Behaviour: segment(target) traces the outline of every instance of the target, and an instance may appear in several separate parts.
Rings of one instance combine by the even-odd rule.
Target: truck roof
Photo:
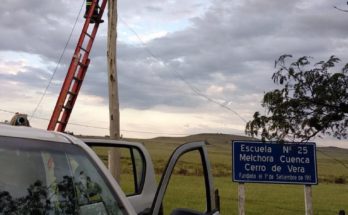
[[[31,139],[43,140],[56,142],[60,142],[71,143],[67,137],[64,134],[57,132],[34,128],[23,126],[13,126],[4,124],[0,124],[0,136],[13,137]]]

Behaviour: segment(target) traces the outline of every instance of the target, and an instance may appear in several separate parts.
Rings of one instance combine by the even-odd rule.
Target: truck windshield
[[[117,198],[107,185],[97,169],[83,150],[78,146],[66,143],[56,143],[43,141],[22,139],[18,138],[0,138],[0,214],[36,214],[40,215],[53,214],[114,214],[119,215],[124,214],[124,210]]]

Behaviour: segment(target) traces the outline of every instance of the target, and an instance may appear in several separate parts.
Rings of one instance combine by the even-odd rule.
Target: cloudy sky
[[[317,61],[328,59],[332,54],[340,57],[343,62],[348,62],[348,14],[332,8],[336,6],[343,9],[348,9],[346,1],[340,0],[329,1],[324,0],[206,0],[118,0],[119,21],[118,30],[118,68],[121,117],[121,132],[123,136],[134,137],[174,136],[205,132],[243,134],[246,121],[250,120],[256,110],[265,111],[259,106],[264,92],[278,87],[270,80],[274,70],[274,60],[283,54],[292,54],[296,58],[306,55],[311,56]],[[35,113],[34,112],[55,70],[76,18],[85,1],[82,0],[2,0],[0,7],[0,78],[1,82],[0,99],[0,121],[9,120],[13,114],[8,112],[20,112],[32,115],[31,124],[35,127],[46,128],[50,117],[83,23],[83,11],[79,16],[78,23],[66,51],[43,100]],[[78,134],[97,135],[108,135],[108,96],[106,60],[106,43],[107,27],[104,23],[100,29],[91,54],[91,63],[79,96],[70,120],[73,124],[66,129]],[[326,139],[317,141],[321,144],[343,146],[348,142]]]

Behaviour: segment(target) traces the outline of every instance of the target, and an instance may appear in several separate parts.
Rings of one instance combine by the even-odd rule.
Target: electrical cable
[[[180,134],[168,133],[154,132],[146,131],[142,131],[128,130],[122,129],[120,130],[124,132],[139,133],[155,134],[170,135],[178,135],[176,136],[183,135],[191,135],[189,134]],[[348,169],[348,165],[323,151],[319,148],[316,150],[325,156],[333,160],[337,163],[344,167],[346,169]],[[93,126],[80,124],[78,123],[68,123],[71,125],[83,127],[100,129],[107,130],[109,129],[105,127],[103,127]],[[0,109],[1,113],[2,112],[14,114],[17,112],[15,112],[3,109]],[[40,117],[33,117],[33,118],[42,120],[49,121],[49,119]]]
[[[166,135],[181,136],[185,135],[189,135],[190,134],[176,133],[158,132],[145,131],[141,131],[131,130],[121,129],[122,132],[138,133],[151,134]],[[69,122],[69,125],[78,126],[88,128],[92,128],[105,130],[109,130],[109,128],[105,127],[94,126],[82,124],[81,123],[77,123]],[[42,117],[32,116],[32,118],[47,121],[51,120],[50,119],[44,118]],[[1,112],[4,112],[12,114],[16,114],[16,112],[10,111],[4,109],[0,109]]]
[[[338,6],[334,6],[332,7],[342,12],[346,12],[347,14],[348,10],[346,10],[336,7]]]
[[[225,109],[230,111],[240,118],[244,123],[248,123],[247,122],[239,113],[227,106],[221,103],[220,103],[206,95],[202,93],[199,89],[195,87],[186,80],[178,71],[174,70],[174,71],[178,78],[184,82],[197,96],[202,97],[209,101],[210,102],[214,103]],[[142,39],[138,33],[121,18],[118,19],[120,19],[122,23],[124,23],[127,28],[133,33],[142,44],[143,45],[146,52],[156,60],[156,61],[161,62],[157,56],[148,48],[146,44]]]
[[[38,109],[47,93],[48,89],[50,86],[55,75],[58,70],[60,64],[65,53],[69,43],[70,43],[72,36],[82,11],[84,3],[84,0],[82,0],[82,2],[81,7],[75,20],[75,22],[69,36],[62,53],[60,56],[55,68],[54,72],[53,72],[45,89],[37,105],[32,113],[30,117],[30,121],[33,118]]]

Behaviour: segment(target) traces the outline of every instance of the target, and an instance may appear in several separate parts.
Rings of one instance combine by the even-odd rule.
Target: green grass
[[[283,215],[304,214],[304,187],[300,185],[282,185],[260,184],[246,184],[246,213],[249,215],[266,214]],[[164,202],[164,211],[168,212],[177,207],[192,208],[204,210],[203,191],[203,183],[201,178],[196,176],[175,176],[168,188],[166,195],[167,196]],[[314,214],[327,215],[337,214],[340,209],[348,209],[348,185],[326,184],[321,184],[317,186],[313,186],[313,200]],[[219,189],[221,200],[221,214],[238,214],[237,192],[237,184],[232,182],[230,178],[226,177],[218,177],[214,179],[215,187]]]
[[[204,134],[200,135],[194,135],[183,138],[170,138],[162,137],[153,139],[141,140],[132,139],[133,141],[142,142],[149,151],[153,160],[158,179],[159,178],[171,154],[176,147],[186,142],[203,140],[208,142],[208,152],[214,178],[215,188],[219,188],[221,199],[221,210],[222,214],[237,214],[237,183],[232,182],[231,158],[231,145],[229,144],[232,139],[245,139],[245,137],[238,137],[230,135],[214,134]],[[317,153],[317,158],[319,185],[313,186],[313,200],[314,214],[321,215],[336,215],[340,209],[348,210],[348,150],[331,147],[318,148]],[[249,184],[246,184],[246,213],[249,215],[256,214],[281,215],[304,214],[304,188],[300,185]],[[171,177],[171,182],[168,188],[164,202],[164,211],[168,212],[175,208],[181,207],[186,208],[193,208],[199,210],[204,210],[204,198],[203,181],[198,156],[184,156],[178,164],[175,170],[175,175]],[[121,181],[121,186],[130,189],[127,181]],[[99,152],[103,157],[103,152]]]

